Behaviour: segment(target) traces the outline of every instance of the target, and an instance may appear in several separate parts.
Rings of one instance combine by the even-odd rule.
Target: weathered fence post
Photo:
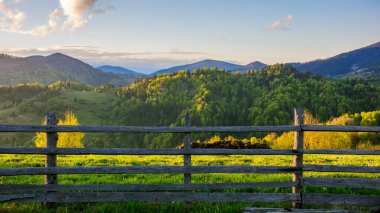
[[[58,136],[56,132],[48,132],[50,133],[46,133],[46,147],[49,148],[56,148],[57,144]],[[55,155],[47,154],[46,157],[45,163],[45,167],[56,167],[57,163],[57,156]],[[55,112],[48,112],[46,116],[46,125],[57,125],[57,120]],[[45,176],[45,184],[47,185],[51,185],[58,184],[57,175],[55,174],[49,174]],[[49,208],[55,208],[56,205],[53,203],[46,203],[46,207]],[[53,191],[47,190],[46,194]]]
[[[191,149],[191,133],[185,133],[184,142],[184,149]],[[190,167],[191,165],[191,155],[184,155],[184,167]],[[189,127],[191,126],[190,121],[190,115],[188,112],[185,114],[184,125],[184,126]],[[191,184],[191,173],[185,173],[184,176],[184,184]]]
[[[292,193],[295,193],[300,194],[301,200],[300,202],[293,202],[292,205],[293,208],[298,208],[302,207],[302,179],[303,173],[302,169],[303,165],[303,151],[304,133],[301,128],[301,130],[299,131],[295,131],[294,134],[294,141],[293,150],[299,152],[293,156],[293,166],[300,170],[293,174],[292,180],[296,182],[297,182],[297,186],[293,187],[292,189]],[[303,108],[299,107],[295,109],[294,110],[294,125],[296,126],[300,126],[304,124],[304,115]]]

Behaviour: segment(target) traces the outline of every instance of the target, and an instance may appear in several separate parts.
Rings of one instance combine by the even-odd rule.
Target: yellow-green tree
[[[84,147],[82,140],[84,138],[85,134],[81,132],[59,132],[58,135],[57,147],[71,147],[80,148]],[[66,111],[63,120],[58,120],[57,126],[58,125],[79,125],[78,119],[77,118],[72,111]],[[46,133],[36,133],[36,138],[35,143],[36,147],[46,147]],[[45,121],[42,123],[45,124]]]

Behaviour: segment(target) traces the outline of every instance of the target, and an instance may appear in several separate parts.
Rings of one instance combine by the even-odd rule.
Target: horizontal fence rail
[[[109,191],[125,190],[142,191],[168,191],[191,190],[208,190],[231,189],[263,188],[291,187],[298,185],[296,182],[253,182],[251,183],[224,183],[202,184],[112,184],[80,185],[45,185],[23,184],[4,184],[0,185],[0,190],[4,192],[27,191],[44,191],[48,190],[59,191],[86,190]]]
[[[304,125],[303,109],[299,108],[294,111],[294,125],[270,126],[234,126],[212,127],[192,127],[190,123],[190,116],[186,113],[184,126],[175,127],[117,126],[56,126],[55,113],[48,113],[46,125],[10,125],[0,124],[0,132],[47,132],[47,148],[4,147],[0,147],[0,154],[46,155],[45,167],[7,168],[0,168],[0,176],[39,175],[45,175],[45,184],[0,184],[0,202],[45,202],[48,208],[54,207],[53,203],[68,202],[104,202],[137,201],[170,202],[177,201],[188,202],[291,202],[294,208],[300,208],[304,204],[359,205],[380,205],[380,196],[307,193],[305,189],[309,187],[344,187],[364,189],[380,189],[380,180],[367,178],[332,178],[304,177],[303,172],[333,172],[356,173],[380,173],[380,166],[358,166],[318,165],[306,164],[303,159],[303,154],[362,155],[380,155],[380,150],[303,150],[304,131],[365,132],[380,132],[380,126],[348,126]],[[95,132],[154,133],[184,133],[184,149],[90,148],[57,148],[57,132]],[[191,133],[214,132],[248,133],[253,132],[287,132],[294,131],[294,149],[199,149],[191,148]],[[77,166],[69,167],[57,166],[57,155],[176,155],[183,156],[183,165],[167,166]],[[57,176],[63,174],[183,174],[183,183],[169,184],[90,184],[86,185],[72,184],[59,184]],[[284,155],[293,156],[293,166],[257,166],[253,165],[245,166],[206,166],[192,165],[191,159],[193,155]],[[192,174],[211,174],[220,173],[232,174],[241,173],[245,174],[260,173],[275,174],[279,173],[292,174],[292,181],[282,182],[258,182],[234,183],[192,183]],[[240,192],[244,190],[262,188],[287,188],[292,187],[292,193],[274,193]],[[237,189],[239,192],[229,192]]]
[[[306,154],[325,154],[348,155],[380,155],[380,150],[309,150],[298,151],[296,150],[276,149],[207,149],[178,149],[168,148],[154,149],[132,148],[35,148],[13,147],[0,147],[0,154],[39,154],[44,155],[48,154],[63,155],[87,155],[91,154],[96,155],[292,155],[301,153]]]
[[[27,148],[5,147],[0,147],[0,153],[5,154],[49,154],[72,155],[82,155],[86,154],[107,155],[294,155],[298,151],[290,150],[283,150],[261,149],[163,149],[142,149],[132,148],[134,149],[126,148]]]
[[[0,132],[76,132],[107,132],[111,133],[115,132],[138,133],[191,133],[214,132],[248,133],[251,132],[275,132],[298,131],[322,131],[345,132],[380,132],[380,127],[376,126],[356,126],[316,125],[308,125],[294,126],[290,125],[268,126],[235,126],[213,127],[159,127],[151,126],[153,127],[135,126],[102,126],[90,125],[82,126],[80,125],[76,126],[36,125],[0,125]]]
[[[303,185],[308,186],[317,186],[336,187],[340,187],[359,188],[365,188],[380,189],[380,179],[357,178],[356,178],[303,178]]]
[[[243,200],[247,202],[283,202],[300,201],[300,195],[289,193],[212,193],[178,192],[83,192],[79,193],[69,192],[62,192],[60,193],[56,193],[42,194],[44,193],[27,194],[0,195],[0,201],[29,202],[111,202],[130,201],[171,202],[175,201],[190,202],[240,202]]]
[[[25,168],[0,168],[0,176],[32,175],[57,174],[121,174],[125,173],[134,174],[163,174],[204,173],[292,173],[297,172],[298,169],[293,167],[287,166],[191,166],[187,167],[183,166],[95,166],[81,167],[47,167]]]

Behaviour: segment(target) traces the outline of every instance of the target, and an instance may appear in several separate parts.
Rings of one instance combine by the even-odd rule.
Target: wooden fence
[[[103,202],[126,201],[151,201],[155,202],[170,201],[194,202],[198,201],[221,202],[291,202],[293,207],[299,207],[303,204],[372,205],[380,205],[380,196],[310,193],[303,193],[302,186],[344,187],[380,189],[380,179],[352,178],[303,178],[303,171],[332,172],[380,173],[380,166],[351,166],[313,165],[303,164],[303,154],[375,155],[380,155],[380,150],[303,150],[304,131],[373,132],[380,132],[380,127],[356,126],[341,126],[303,125],[303,110],[299,108],[294,110],[294,125],[270,126],[235,126],[213,127],[191,127],[189,115],[185,116],[185,125],[181,127],[153,127],[131,126],[58,126],[54,113],[47,114],[47,125],[0,125],[0,132],[47,132],[47,148],[37,148],[0,147],[0,154],[37,154],[46,155],[45,167],[19,168],[0,168],[0,176],[33,175],[46,175],[45,185],[25,184],[0,184],[0,202],[44,202],[48,203],[67,202]],[[57,148],[57,132],[97,132],[162,133],[185,133],[184,144],[184,149],[141,149],[119,148]],[[191,149],[191,133],[208,132],[232,132],[236,133],[259,132],[284,132],[287,131],[294,131],[294,146],[293,150],[267,149]],[[89,155],[87,154],[108,155],[184,155],[184,166],[97,166],[57,167],[57,155]],[[110,184],[92,185],[58,184],[57,175],[62,174],[125,174],[184,174],[183,184]],[[293,166],[192,166],[191,155],[294,155]],[[199,173],[288,173],[293,174],[293,180],[288,182],[217,183],[211,184],[193,184],[191,175]],[[272,188],[275,187],[292,187],[292,193],[206,192],[216,190],[229,189]]]

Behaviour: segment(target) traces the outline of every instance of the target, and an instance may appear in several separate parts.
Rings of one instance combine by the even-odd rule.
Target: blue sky
[[[62,52],[81,59],[95,66],[106,64],[118,65],[144,72],[152,72],[159,69],[205,59],[217,59],[242,64],[246,64],[256,60],[269,64],[285,62],[301,62],[328,57],[380,41],[380,1],[374,0],[279,0],[265,1],[243,0],[76,0],[0,0],[0,52],[21,56],[25,56],[37,54],[46,55],[56,52]]]

